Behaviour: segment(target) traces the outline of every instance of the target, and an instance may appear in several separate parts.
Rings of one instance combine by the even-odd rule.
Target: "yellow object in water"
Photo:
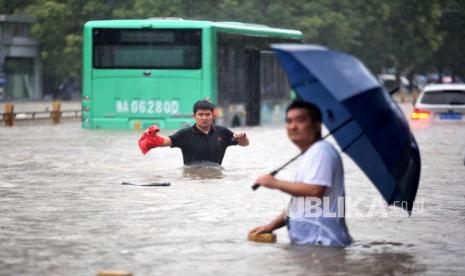
[[[129,272],[119,271],[102,271],[97,273],[97,276],[133,276],[133,274]]]
[[[248,235],[248,239],[251,241],[267,243],[271,243],[276,242],[276,235],[273,233],[264,233],[260,234],[250,234]]]

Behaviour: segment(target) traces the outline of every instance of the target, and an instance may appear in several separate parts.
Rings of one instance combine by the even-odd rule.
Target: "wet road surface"
[[[410,218],[399,208],[382,208],[382,200],[375,188],[347,156],[343,155],[346,177],[346,191],[351,200],[347,222],[355,244],[345,249],[324,248],[290,245],[285,228],[277,230],[278,242],[274,244],[263,244],[246,241],[248,229],[273,219],[286,205],[289,197],[278,192],[262,189],[254,192],[249,188],[257,176],[275,169],[299,152],[288,140],[283,126],[245,128],[251,142],[250,147],[229,147],[222,168],[183,168],[180,149],[159,148],[144,156],[140,153],[136,141],[141,133],[132,131],[83,130],[77,122],[62,125],[0,129],[0,275],[93,275],[102,270],[126,270],[138,275],[238,275],[418,274],[424,275],[465,274],[465,265],[462,258],[465,252],[465,175],[464,157],[465,147],[465,125],[437,125],[412,128],[422,155],[422,175],[414,212]],[[147,187],[120,185],[124,181],[141,184],[155,182],[170,182],[170,187]],[[277,176],[292,179],[297,164],[292,164]],[[164,130],[163,135],[172,133]]]

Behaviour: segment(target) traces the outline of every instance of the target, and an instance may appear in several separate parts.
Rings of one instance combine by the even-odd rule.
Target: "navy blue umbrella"
[[[374,184],[388,204],[402,207],[410,213],[412,209],[418,187],[420,175],[420,158],[418,146],[409,128],[408,123],[400,109],[376,79],[359,60],[347,54],[329,50],[320,46],[296,44],[276,44],[272,46],[287,74],[292,88],[303,100],[316,104],[322,111],[323,123],[333,136],[339,145],[342,151],[349,155]]]

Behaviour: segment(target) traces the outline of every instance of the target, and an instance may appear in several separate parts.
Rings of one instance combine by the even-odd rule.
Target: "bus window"
[[[87,22],[84,26],[83,57],[83,101],[82,127],[89,128],[141,129],[157,123],[162,129],[173,129],[193,124],[192,106],[196,100],[208,98],[217,106],[216,123],[228,126],[256,125],[266,123],[282,122],[284,108],[290,98],[290,91],[285,74],[268,46],[272,43],[302,42],[302,35],[301,31],[267,27],[267,26],[234,22],[220,22],[185,20],[104,20]]]
[[[121,29],[102,28],[93,30],[93,68],[103,69],[201,69],[201,30],[197,29]]]

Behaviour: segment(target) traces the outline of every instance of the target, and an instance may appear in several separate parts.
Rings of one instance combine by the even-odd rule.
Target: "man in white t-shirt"
[[[248,234],[269,233],[281,227],[287,225],[290,239],[292,243],[342,247],[349,245],[352,241],[345,222],[344,215],[345,202],[344,175],[342,161],[339,153],[331,144],[321,139],[321,113],[317,106],[307,102],[295,101],[287,108],[286,122],[288,135],[290,139],[303,153],[294,181],[287,181],[278,179],[268,174],[258,177],[256,183],[267,188],[280,190],[292,196],[288,208],[268,224],[253,228]]]

